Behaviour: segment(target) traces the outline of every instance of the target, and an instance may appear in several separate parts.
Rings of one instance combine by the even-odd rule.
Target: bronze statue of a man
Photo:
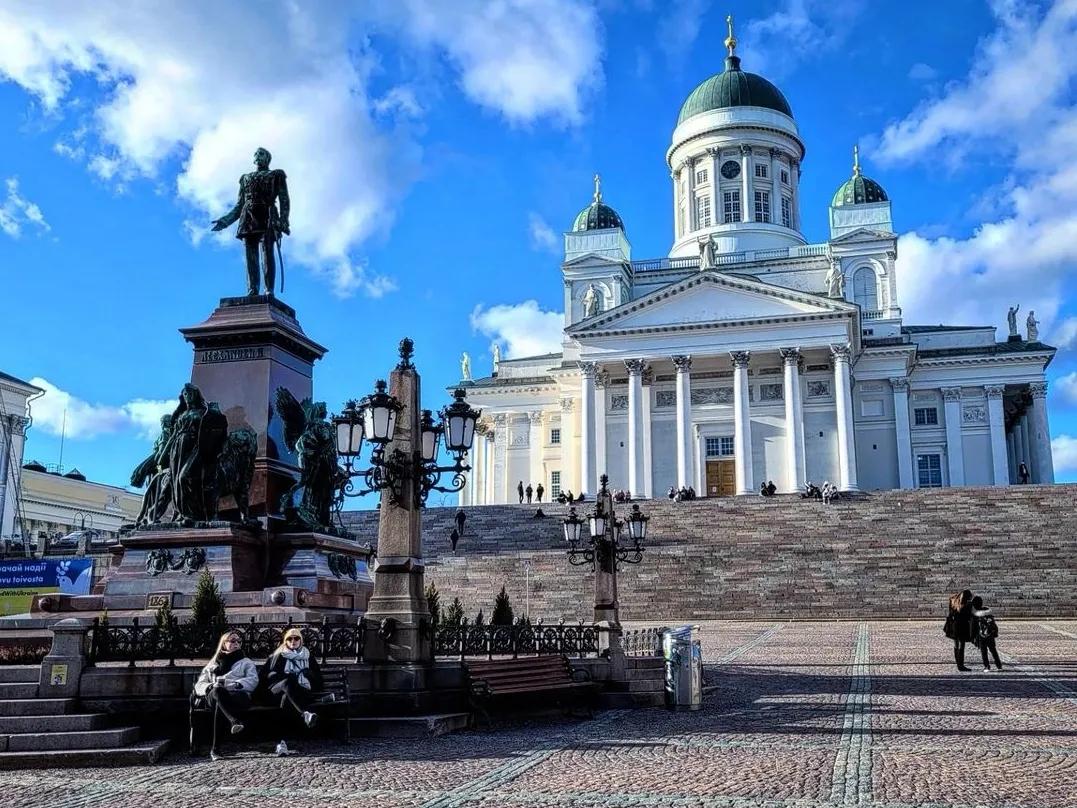
[[[245,241],[248,285],[248,295],[259,295],[259,256],[260,252],[266,294],[273,296],[276,276],[274,245],[279,249],[281,234],[290,234],[289,216],[290,205],[285,172],[279,169],[270,170],[271,154],[264,148],[258,148],[253,156],[257,169],[240,177],[238,199],[233,209],[213,223],[212,230],[219,231],[239,220],[236,237]]]

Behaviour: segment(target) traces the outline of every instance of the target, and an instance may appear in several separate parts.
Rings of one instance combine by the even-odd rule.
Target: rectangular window
[[[914,425],[919,426],[938,425],[938,413],[937,408],[931,407],[929,408],[914,408]]]
[[[789,183],[789,174],[787,170],[781,168],[780,173],[780,179],[782,183],[788,185]]]
[[[755,217],[756,221],[770,223],[770,194],[766,191],[755,191]]]
[[[707,457],[728,457],[734,455],[734,440],[733,436],[721,436],[719,437],[709,437],[705,438],[705,449]]]
[[[561,475],[560,471],[551,471],[550,476],[550,500],[554,501],[561,492]]]
[[[791,227],[791,200],[787,197],[783,196],[781,199],[781,214],[783,227]]]
[[[768,171],[767,164],[763,163],[756,163],[755,166],[755,177],[764,179],[768,177]]]
[[[918,483],[920,488],[931,487],[942,487],[941,458],[940,454],[918,454],[917,459]]]
[[[561,442],[561,432],[560,428],[552,428],[550,432],[550,445],[559,445]]]
[[[697,228],[705,228],[711,226],[711,203],[709,195],[697,196]]]
[[[741,221],[741,202],[739,190],[723,191],[723,219],[724,223],[732,223]]]
[[[695,177],[695,181],[697,185],[704,184],[708,182],[709,173],[707,168],[696,169]]]

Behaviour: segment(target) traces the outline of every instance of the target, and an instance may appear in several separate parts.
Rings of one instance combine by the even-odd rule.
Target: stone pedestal
[[[258,446],[250,498],[252,516],[278,516],[280,498],[291,486],[298,473],[297,459],[285,444],[283,423],[275,408],[275,390],[285,386],[299,401],[312,396],[312,364],[325,354],[326,349],[306,336],[290,307],[273,297],[262,295],[221,299],[219,306],[204,323],[180,330],[195,350],[191,382],[201,390],[207,401],[216,401],[227,418],[229,431],[248,426],[258,434]]]
[[[269,575],[267,584],[298,588],[310,593],[326,596],[340,602],[340,607],[357,612],[364,612],[373,587],[369,566],[372,553],[370,546],[358,546],[355,542],[313,533],[279,534],[273,537],[270,543]]]

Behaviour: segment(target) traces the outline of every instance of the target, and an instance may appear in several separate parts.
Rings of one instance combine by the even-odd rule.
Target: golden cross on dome
[[[602,198],[601,193],[601,181],[599,173],[595,173],[593,178],[594,184],[594,202],[601,202]]]
[[[728,32],[728,35],[723,44],[727,47],[729,56],[733,56],[737,45],[737,41],[734,34],[733,23],[733,16],[729,15],[726,19]]]
[[[858,144],[854,144],[853,153],[854,157],[854,161],[853,168],[854,176],[859,176],[861,173],[859,158],[859,149]]]

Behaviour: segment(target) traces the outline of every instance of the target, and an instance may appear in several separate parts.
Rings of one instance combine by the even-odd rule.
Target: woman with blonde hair
[[[967,671],[972,670],[964,665],[964,658],[966,642],[972,638],[973,620],[972,607],[973,593],[967,589],[951,595],[949,602],[949,611],[944,634],[954,640],[954,656],[959,671]]]
[[[244,726],[240,719],[241,714],[250,708],[253,694],[259,682],[257,667],[242,651],[242,638],[237,632],[229,631],[220,636],[214,655],[203,669],[194,686],[193,698],[203,698],[213,711],[213,743],[211,749],[211,757],[216,758],[216,735],[219,716],[223,715],[230,722],[232,735],[242,732]]]
[[[290,706],[302,719],[308,728],[314,727],[317,722],[317,715],[307,709],[314,700],[314,692],[322,689],[323,682],[316,658],[304,647],[302,633],[298,628],[289,628],[284,635],[281,644],[266,662],[264,671],[266,684],[270,692],[281,697],[281,708],[285,709]]]

